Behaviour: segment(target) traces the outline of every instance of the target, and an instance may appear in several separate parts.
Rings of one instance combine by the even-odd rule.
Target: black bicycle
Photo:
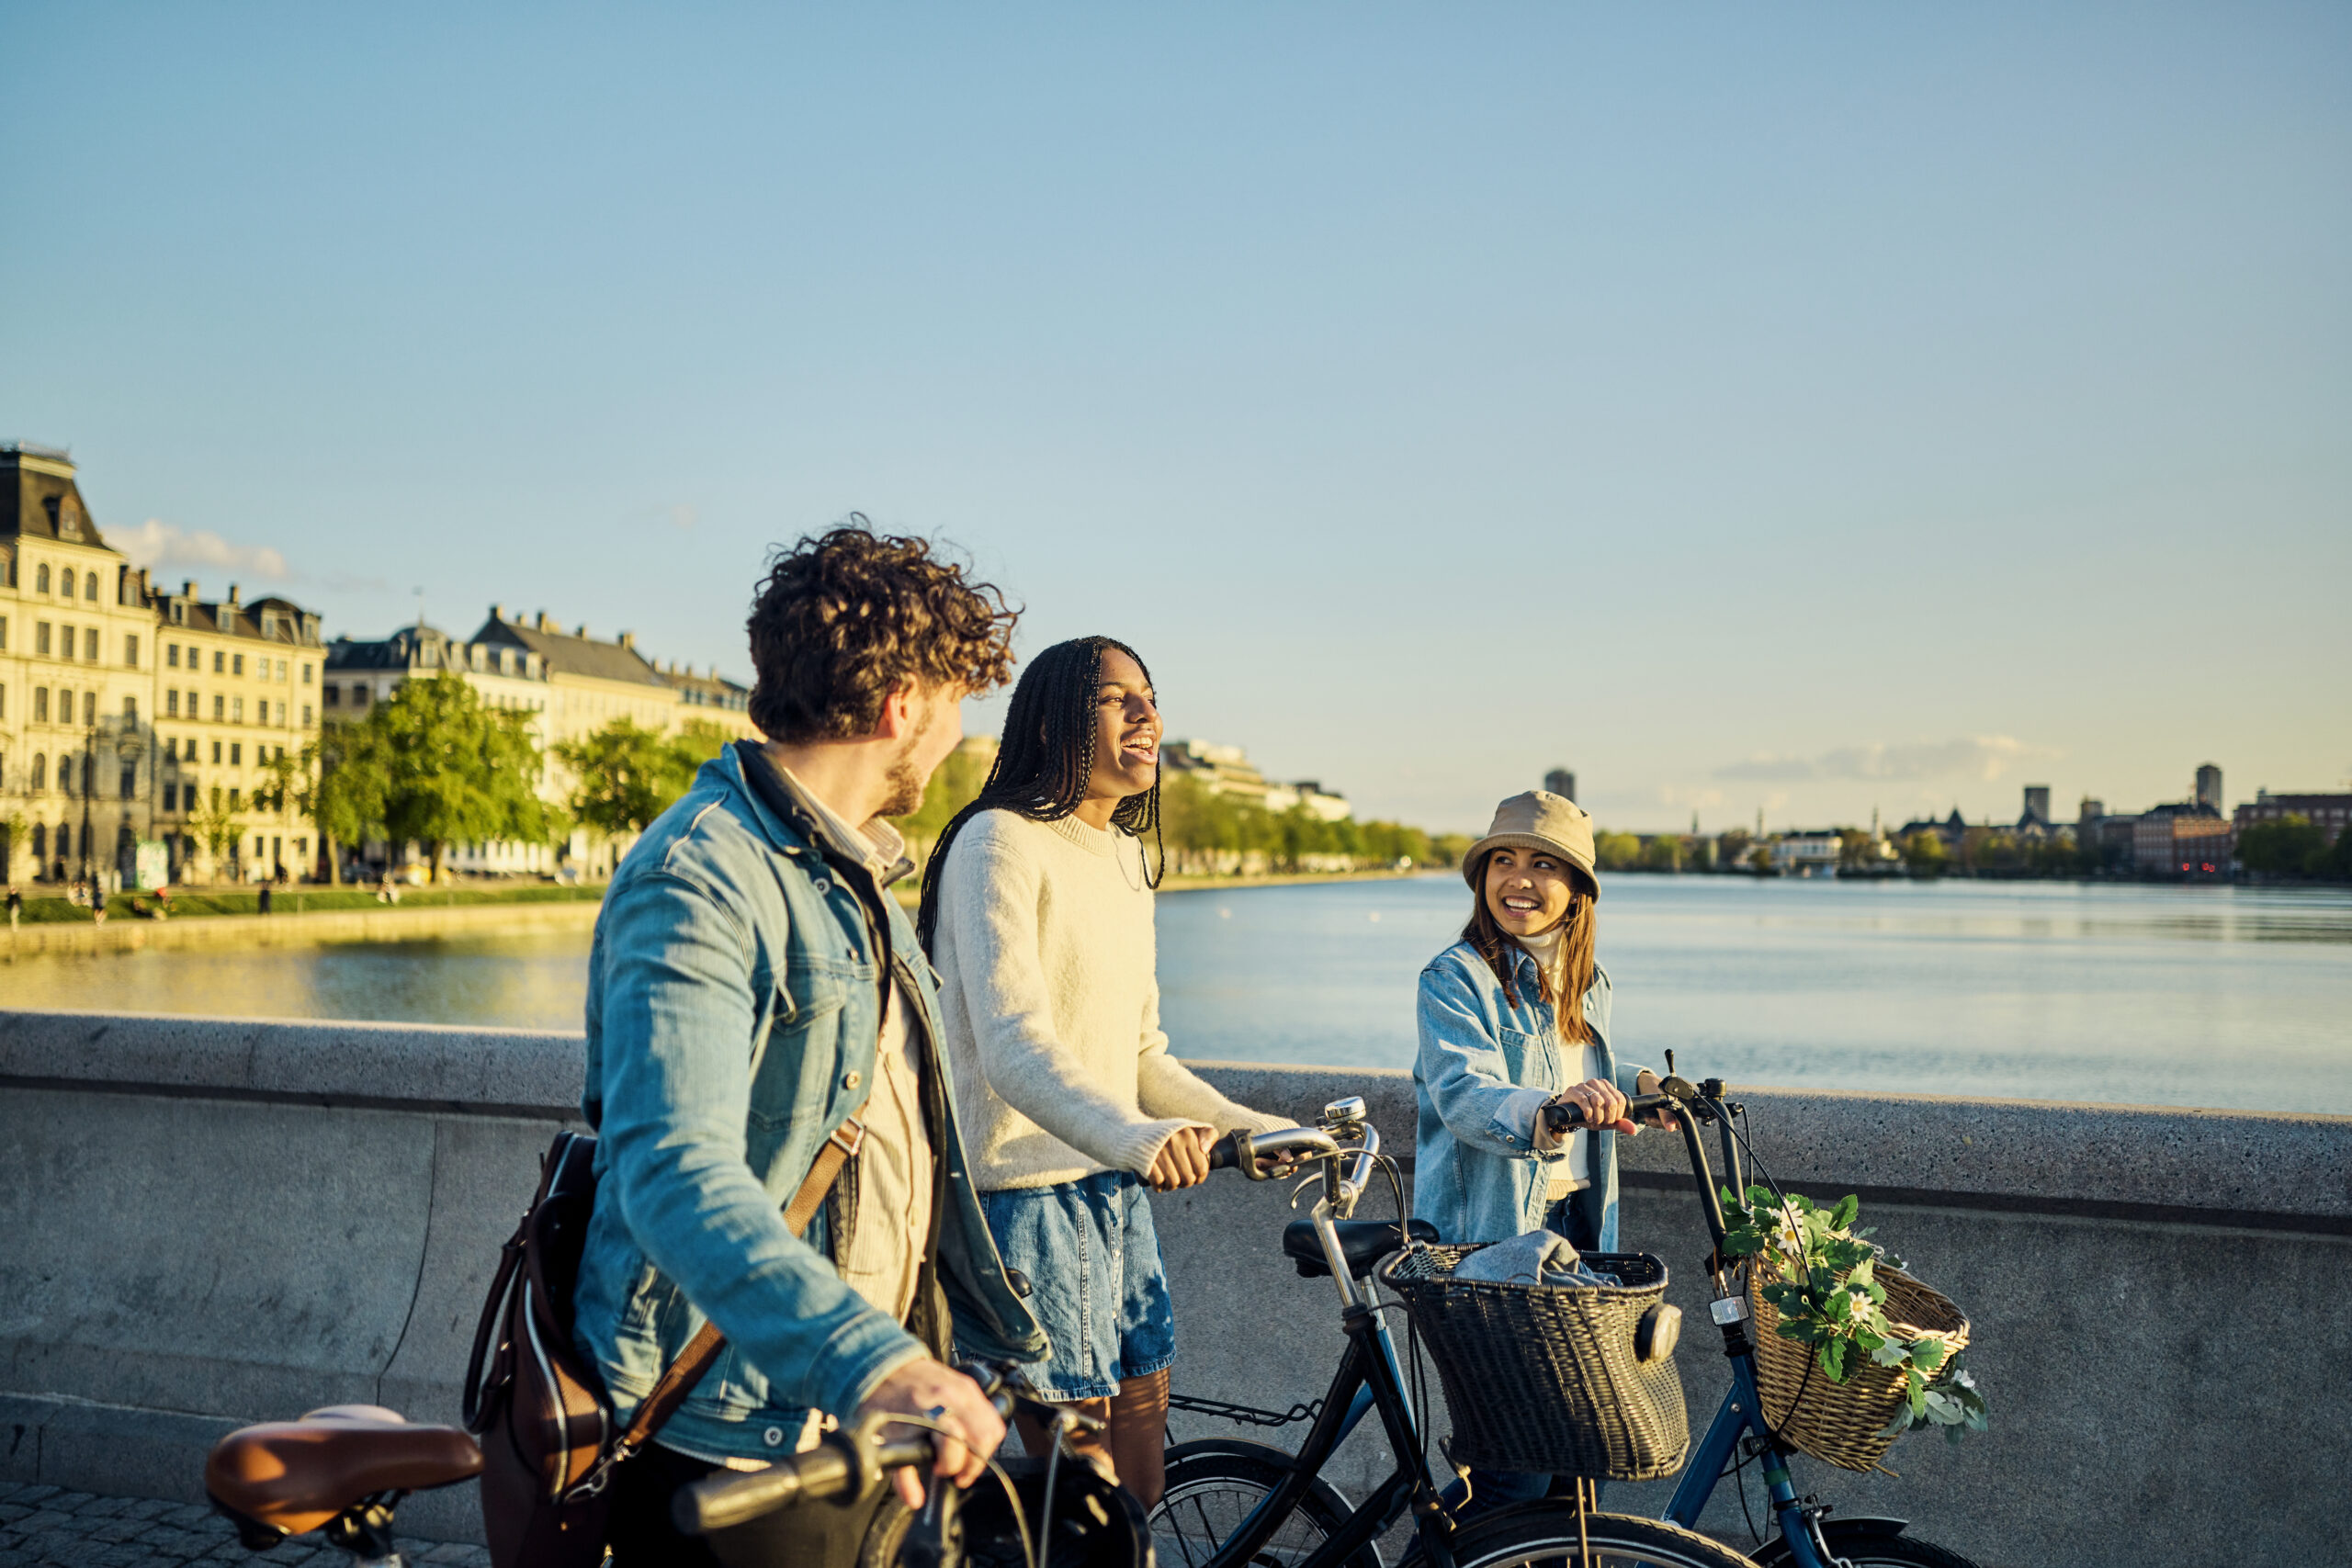
[[[1363,1100],[1353,1096],[1328,1105],[1316,1126],[1262,1134],[1233,1134],[1216,1151],[1212,1166],[1257,1173],[1270,1160],[1310,1165],[1321,1189],[1309,1218],[1285,1226],[1282,1247],[1305,1273],[1334,1280],[1346,1348],[1297,1455],[1254,1442],[1214,1439],[1180,1444],[1169,1450],[1165,1492],[1149,1520],[1161,1568],[1382,1568],[1378,1538],[1411,1511],[1419,1554],[1428,1568],[1510,1568],[1559,1562],[1609,1568],[1746,1568],[1748,1561],[1729,1548],[1673,1523],[1598,1511],[1590,1489],[1580,1484],[1572,1497],[1508,1506],[1458,1527],[1443,1508],[1405,1371],[1365,1279],[1375,1263],[1411,1238],[1436,1240],[1430,1226],[1353,1220],[1353,1212],[1381,1168],[1379,1134],[1365,1118]],[[1376,1411],[1395,1461],[1392,1472],[1354,1507],[1318,1473],[1348,1435]]]

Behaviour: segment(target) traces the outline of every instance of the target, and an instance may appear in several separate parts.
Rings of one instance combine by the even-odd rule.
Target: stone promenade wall
[[[578,1036],[522,1032],[0,1011],[0,1479],[192,1501],[205,1447],[231,1426],[337,1402],[383,1402],[418,1419],[455,1420],[461,1368],[483,1289],[553,1128],[572,1117],[581,1068]],[[1934,1438],[1905,1439],[1889,1456],[1900,1480],[1804,1467],[1800,1480],[1850,1512],[1891,1513],[1988,1564],[2309,1563],[2335,1553],[2352,1440],[2343,1398],[2352,1316],[2352,1119],[1745,1089],[1758,1148],[1784,1184],[1822,1195],[1860,1191],[1883,1239],[1970,1311],[1995,1429],[1953,1450]],[[1277,1409],[1319,1395],[1340,1343],[1330,1284],[1298,1280],[1276,1251],[1285,1197],[1277,1187],[1222,1178],[1155,1203],[1181,1316],[1178,1391]],[[1679,1362],[1696,1428],[1724,1386],[1696,1262],[1705,1249],[1677,1139],[1649,1134],[1628,1147],[1627,1238],[1668,1258],[1688,1321]],[[1242,1100],[1303,1118],[1338,1093],[1363,1092],[1394,1152],[1409,1154],[1412,1086],[1398,1073],[1209,1066],[1210,1076]],[[469,1495],[412,1498],[402,1525],[428,1537],[480,1539]],[[1746,1540],[1736,1494],[1725,1483],[1708,1525],[1725,1540]],[[1338,1480],[1357,1487],[1377,1456],[1361,1433]],[[1611,1507],[1657,1509],[1666,1487],[1619,1486]]]

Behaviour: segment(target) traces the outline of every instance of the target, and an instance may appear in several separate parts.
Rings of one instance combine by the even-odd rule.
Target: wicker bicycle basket
[[[1749,1301],[1754,1319],[1755,1359],[1764,1416],[1783,1439],[1809,1456],[1857,1472],[1875,1470],[1894,1439],[1883,1434],[1906,1397],[1903,1369],[1883,1367],[1859,1352],[1849,1353],[1843,1382],[1834,1382],[1819,1365],[1813,1347],[1779,1336],[1780,1313],[1762,1294],[1760,1286],[1780,1278],[1777,1255],[1767,1252],[1749,1267]],[[1969,1322],[1951,1300],[1900,1269],[1882,1264],[1872,1272],[1887,1294],[1882,1311],[1902,1337],[1942,1340],[1949,1355],[1966,1347]]]
[[[1623,1287],[1565,1287],[1454,1280],[1452,1270],[1475,1247],[1423,1244],[1407,1248],[1383,1267],[1378,1277],[1406,1302],[1440,1375],[1453,1425],[1452,1456],[1455,1462],[1492,1470],[1563,1473],[1630,1481],[1667,1476],[1680,1469],[1690,1442],[1683,1394],[1671,1354],[1644,1363],[1634,1347],[1642,1315],[1663,1302],[1668,1270],[1650,1255],[1587,1254],[1589,1266],[1624,1280]]]

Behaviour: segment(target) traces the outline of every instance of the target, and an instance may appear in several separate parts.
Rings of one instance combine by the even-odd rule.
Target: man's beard
[[[926,740],[930,726],[927,722],[917,733],[910,737],[885,771],[889,791],[876,815],[887,818],[904,816],[920,809],[926,791],[928,777],[918,775],[911,761],[915,749]]]

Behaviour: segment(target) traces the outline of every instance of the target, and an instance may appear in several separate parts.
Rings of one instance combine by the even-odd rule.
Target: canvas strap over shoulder
[[[595,1479],[600,1485],[602,1473],[639,1451],[685,1401],[715,1362],[725,1340],[715,1324],[706,1321],[642,1402]],[[796,1237],[803,1234],[850,1159],[856,1156],[865,1135],[864,1123],[852,1115],[827,1137],[798,1190],[782,1212],[786,1224]]]

